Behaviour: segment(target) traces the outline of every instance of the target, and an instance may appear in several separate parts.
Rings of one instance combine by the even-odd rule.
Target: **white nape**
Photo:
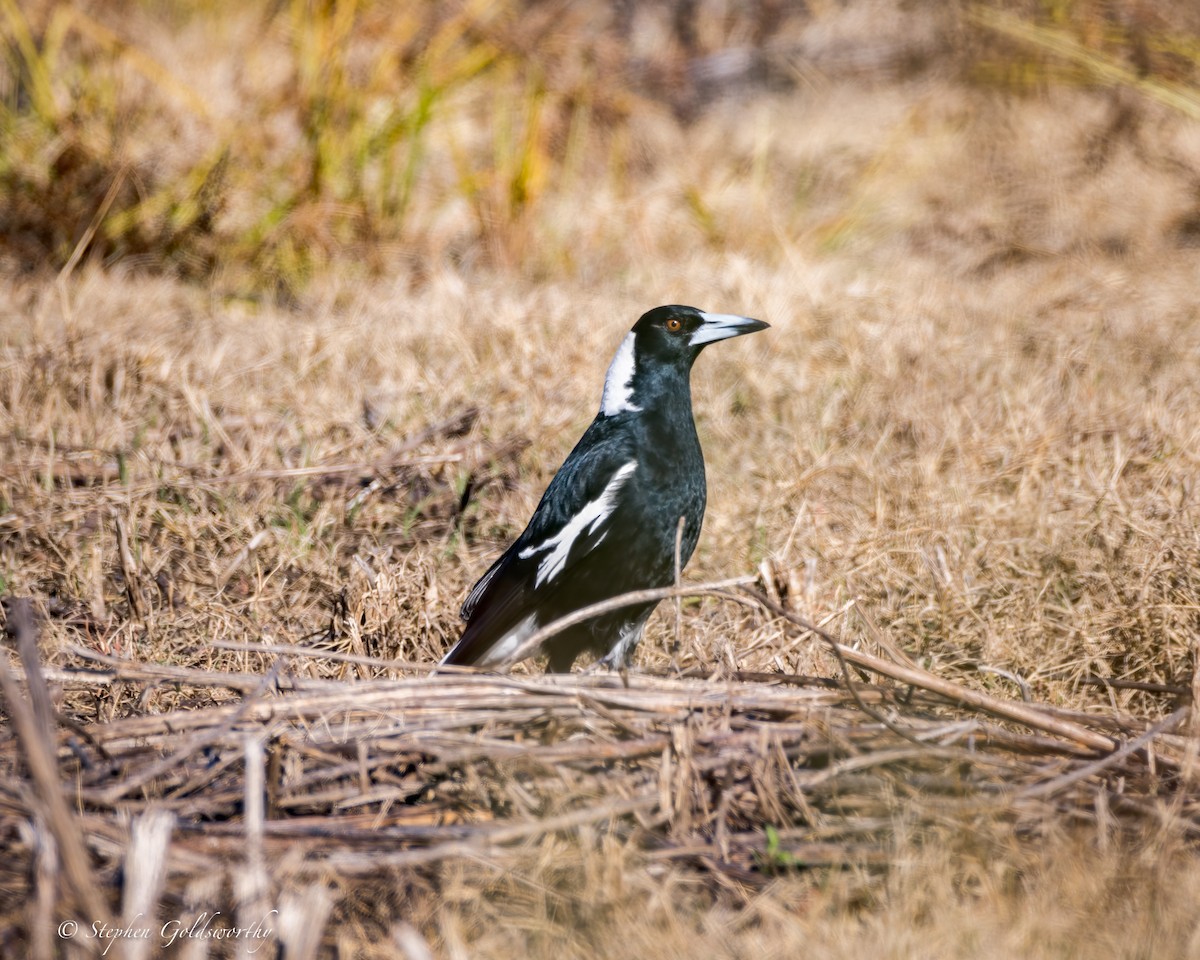
[[[607,371],[602,395],[601,412],[606,416],[613,416],[622,412],[637,412],[642,409],[632,403],[632,382],[635,370],[635,335],[631,331],[619,346]]]

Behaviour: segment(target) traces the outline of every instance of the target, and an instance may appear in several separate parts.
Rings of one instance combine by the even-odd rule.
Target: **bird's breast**
[[[698,539],[706,502],[706,483],[703,456],[697,436],[689,418],[685,428],[650,431],[638,448],[638,469],[633,476],[637,492],[630,491],[640,505],[645,535],[660,544],[669,544],[672,558],[676,533],[680,517],[684,517],[683,560],[689,556]]]

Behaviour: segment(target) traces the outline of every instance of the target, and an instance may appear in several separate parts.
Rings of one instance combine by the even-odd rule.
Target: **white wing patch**
[[[572,546],[581,533],[592,531],[616,509],[616,495],[637,466],[637,461],[630,461],[618,469],[598,498],[589,502],[556,534],[538,545],[528,547],[519,553],[520,559],[527,559],[545,550],[550,551],[539,565],[535,580],[535,588],[551,580],[564,569]]]
[[[539,627],[536,611],[530,614],[509,630],[485,652],[474,665],[484,667],[503,665],[507,660]],[[444,665],[457,649],[457,643],[441,660],[440,665]]]
[[[480,659],[477,665],[483,667],[498,666],[503,665],[516,650],[537,630],[539,626],[536,613],[531,613],[500,638]]]
[[[612,416],[625,411],[636,412],[642,409],[632,403],[632,380],[634,375],[636,362],[635,353],[635,334],[631,331],[623,340],[612,360],[607,372],[602,395],[601,412],[606,416]]]

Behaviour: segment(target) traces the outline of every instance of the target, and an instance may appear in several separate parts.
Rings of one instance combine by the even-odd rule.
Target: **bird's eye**
[[[682,323],[680,319],[673,317],[666,321],[666,328],[672,332],[677,332],[682,328]]]

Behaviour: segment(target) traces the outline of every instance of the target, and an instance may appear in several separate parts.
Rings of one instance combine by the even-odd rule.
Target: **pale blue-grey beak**
[[[759,320],[737,315],[707,313],[700,310],[701,324],[690,336],[690,345],[696,346],[751,333],[768,328],[769,324]]]

